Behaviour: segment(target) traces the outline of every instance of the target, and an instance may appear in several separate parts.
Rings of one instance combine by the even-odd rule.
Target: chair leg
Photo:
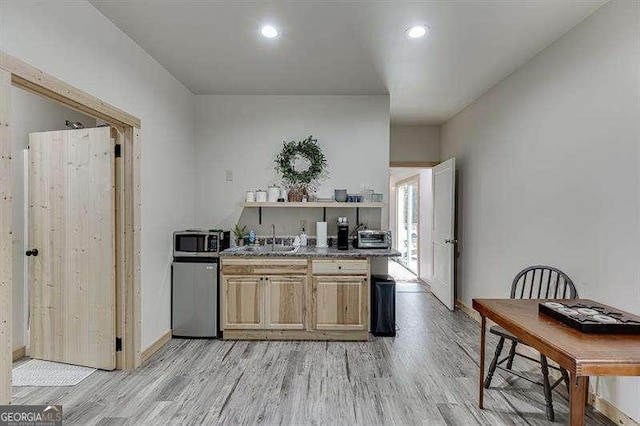
[[[497,345],[495,352],[494,357],[490,365],[487,376],[484,382],[484,387],[488,389],[490,386],[493,375],[497,366],[498,361],[502,351],[504,344],[505,338],[501,337]]]
[[[540,358],[541,368],[543,377],[544,397],[545,395],[547,417],[549,421],[554,422],[554,413],[552,401],[552,392],[550,383],[549,378],[549,372],[547,358],[541,354]]]
[[[507,361],[506,368],[506,369],[511,370],[516,352],[516,349],[517,341],[513,340],[511,346],[509,353],[509,357]]]
[[[560,367],[560,370],[564,380],[567,390],[568,395],[570,395],[570,384],[568,372],[564,368]]]

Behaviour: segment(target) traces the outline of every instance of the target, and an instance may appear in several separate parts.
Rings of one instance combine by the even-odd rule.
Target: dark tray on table
[[[568,300],[551,300],[539,303],[539,312],[555,319],[573,328],[585,333],[622,334],[640,334],[640,316],[635,315],[591,300],[583,300],[579,302]]]

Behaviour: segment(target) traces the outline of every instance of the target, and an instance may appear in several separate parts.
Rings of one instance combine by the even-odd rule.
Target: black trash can
[[[371,275],[371,333],[376,336],[396,336],[396,331],[395,304],[396,299],[395,292],[395,280],[390,275]]]

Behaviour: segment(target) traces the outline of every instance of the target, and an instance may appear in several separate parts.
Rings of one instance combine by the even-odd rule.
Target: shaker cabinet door
[[[367,326],[368,305],[367,298],[368,281],[366,277],[358,276],[323,276],[313,278],[313,305],[312,325],[315,330],[333,330],[337,331],[366,330]]]
[[[277,276],[265,277],[266,289],[266,319],[267,323],[266,327],[270,329],[304,329],[306,316],[306,276],[293,277]]]
[[[224,304],[222,308],[223,318],[223,329],[260,329],[264,328],[264,294],[261,277],[253,276],[231,276],[223,278],[223,288],[225,293]]]

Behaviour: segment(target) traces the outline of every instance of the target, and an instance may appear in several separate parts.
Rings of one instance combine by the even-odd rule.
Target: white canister
[[[253,191],[246,191],[245,196],[245,202],[255,202],[255,195]]]
[[[262,190],[258,190],[255,192],[255,196],[256,202],[261,202],[263,203],[267,201],[267,192]]]
[[[267,197],[267,201],[271,203],[276,202],[277,202],[279,197],[280,197],[280,188],[276,186],[271,186],[268,188]]]

